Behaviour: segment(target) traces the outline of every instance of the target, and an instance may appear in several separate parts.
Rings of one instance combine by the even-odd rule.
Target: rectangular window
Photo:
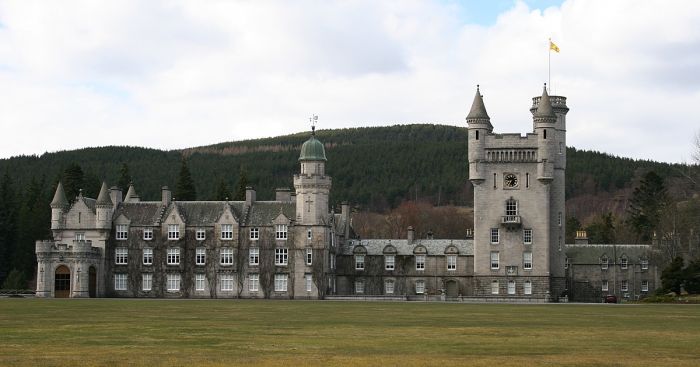
[[[364,255],[355,255],[355,270],[364,270],[365,266],[364,259]]]
[[[649,264],[648,260],[641,260],[641,269],[643,270],[647,270],[649,265]]]
[[[532,244],[532,233],[533,235],[532,229],[523,229],[523,243],[526,244]]]
[[[179,225],[175,224],[170,224],[167,226],[168,230],[168,240],[179,240]]]
[[[115,264],[120,265],[126,265],[128,260],[128,251],[126,247],[119,247],[115,249]]]
[[[457,256],[455,255],[447,255],[447,270],[450,271],[455,271],[457,267]]]
[[[152,265],[153,263],[153,249],[151,248],[144,248],[143,251],[143,264],[146,265]]]
[[[206,238],[206,233],[204,229],[197,229],[196,232],[196,240],[205,240]]]
[[[85,233],[83,232],[76,232],[75,235],[75,240],[78,241],[85,241]]]
[[[277,225],[275,226],[276,232],[276,239],[281,240],[285,240],[288,238],[287,229],[287,225],[281,224],[282,225]]]
[[[180,290],[180,282],[181,278],[180,274],[167,274],[167,282],[166,287],[168,292],[179,292]]]
[[[394,281],[392,280],[386,280],[385,283],[385,294],[393,294],[394,292]]]
[[[355,283],[355,293],[358,294],[363,294],[364,292],[364,281],[360,280],[356,280]]]
[[[621,291],[623,292],[627,292],[628,290],[628,281],[626,280],[622,280],[621,283]]]
[[[603,270],[607,270],[608,268],[608,259],[606,258],[602,258],[601,261],[601,269]]]
[[[516,291],[516,284],[514,280],[509,280],[507,286],[507,291],[509,295],[515,295]]]
[[[386,255],[384,256],[385,264],[385,270],[393,271],[395,268],[395,255]]]
[[[307,248],[306,251],[306,265],[312,265],[313,259],[313,249],[309,248]]]
[[[286,274],[275,274],[274,287],[275,292],[286,292],[287,290],[287,285],[288,275]]]
[[[249,265],[259,265],[259,248],[250,248],[249,251]]]
[[[195,277],[195,291],[204,291],[205,289],[205,275],[203,274],[196,274]]]
[[[196,257],[195,261],[196,265],[205,265],[206,261],[206,248],[202,247],[197,247],[199,248],[196,248]]]
[[[424,280],[417,280],[415,284],[415,290],[417,294],[424,294],[425,292],[425,284]]]
[[[127,274],[119,273],[115,274],[114,275],[114,289],[118,291],[123,291],[127,290]]]
[[[532,269],[532,262],[533,258],[532,256],[532,252],[524,252],[523,255],[523,269],[530,270]]]
[[[167,251],[167,264],[170,265],[179,265],[180,261],[180,249],[178,248],[168,248]]]
[[[154,274],[148,273],[143,273],[142,276],[142,290],[145,291],[151,291],[152,287],[152,275]]]
[[[490,240],[491,244],[498,244],[499,242],[499,229],[497,228],[491,228],[490,231]]]
[[[416,270],[423,271],[421,270],[425,270],[425,262],[426,258],[425,255],[416,255],[415,258],[416,266]]]
[[[143,239],[146,240],[152,240],[153,238],[153,230],[152,228],[148,228],[143,230]]]
[[[220,282],[220,290],[223,291],[233,291],[233,275],[227,274],[223,274],[225,275],[221,275]]]
[[[253,240],[258,240],[259,238],[259,228],[255,227],[250,229],[250,239]]]
[[[231,224],[222,224],[221,227],[221,239],[224,240],[231,240],[233,237],[233,225]]]
[[[117,225],[116,228],[116,239],[119,240],[126,240],[128,236],[128,227],[129,226],[121,224],[123,225]]]
[[[531,295],[532,293],[532,285],[531,281],[527,280],[524,284],[524,294],[527,295]]]
[[[641,291],[644,292],[648,292],[649,288],[649,284],[648,280],[642,280],[641,283]]]
[[[601,285],[601,291],[606,292],[607,292],[609,288],[607,280],[602,280]]]
[[[498,252],[495,251],[490,253],[490,257],[491,269],[499,269],[499,252]]]
[[[309,229],[307,231],[307,239],[311,240],[312,238],[312,231],[313,230]]]
[[[517,214],[517,201],[511,199],[506,201],[506,211],[505,209],[506,216],[516,216]]]
[[[498,295],[499,293],[499,284],[498,280],[493,280],[491,284],[491,294],[494,295]]]
[[[627,269],[628,267],[628,259],[626,258],[621,258],[620,261],[620,265],[621,269]]]
[[[248,283],[250,292],[257,292],[259,289],[259,274],[249,274],[249,281]]]
[[[275,265],[281,266],[285,266],[288,265],[288,249],[286,248],[276,248],[275,251]]]
[[[227,247],[220,249],[220,264],[225,266],[232,265],[233,265],[233,248]]]
[[[306,274],[305,277],[305,288],[307,292],[311,292],[312,290],[312,283],[313,285],[312,279],[312,275],[310,274]]]

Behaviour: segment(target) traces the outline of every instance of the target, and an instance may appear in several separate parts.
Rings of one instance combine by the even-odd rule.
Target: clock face
[[[514,174],[506,174],[504,178],[504,182],[506,187],[514,188],[518,186],[518,179],[516,175]]]

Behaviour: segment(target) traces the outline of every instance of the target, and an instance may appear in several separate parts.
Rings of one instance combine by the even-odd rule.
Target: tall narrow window
[[[499,242],[499,229],[497,228],[491,228],[490,231],[490,240],[491,244],[498,244]]]
[[[384,256],[385,264],[385,270],[393,271],[395,268],[395,255],[386,255]]]
[[[624,270],[624,269],[628,269],[628,259],[624,256],[620,258],[620,268]]]
[[[559,154],[563,154],[563,144],[561,141],[559,144]]]
[[[118,274],[114,274],[114,289],[118,291],[123,291],[127,290],[127,274],[121,273],[116,273]]]
[[[143,273],[142,276],[142,290],[145,291],[151,291],[152,287],[152,274],[150,273]]]
[[[425,270],[425,264],[426,256],[424,255],[417,255],[415,256],[416,266],[416,270],[423,271],[421,270]]]
[[[365,266],[364,259],[364,255],[355,255],[355,270],[364,270]]]
[[[257,292],[259,288],[259,274],[249,274],[249,281],[248,283],[250,292]]]
[[[153,249],[151,248],[144,248],[143,251],[143,264],[146,265],[152,265],[153,263]]]
[[[646,270],[648,269],[649,261],[645,259],[642,259],[640,265],[642,270]]]
[[[417,280],[415,284],[416,293],[419,294],[424,294],[425,292],[425,281],[423,280]]]
[[[259,265],[259,248],[250,248],[249,251],[249,265],[253,265],[254,266]]]
[[[312,265],[313,261],[313,249],[311,248],[307,248],[306,251],[306,265]]]
[[[305,288],[307,292],[311,292],[312,290],[312,283],[313,285],[312,278],[312,274],[305,274]]]
[[[490,254],[490,259],[491,259],[490,263],[491,265],[491,269],[499,269],[499,252],[495,251],[492,251]]]
[[[509,295],[515,295],[516,291],[516,285],[514,280],[509,280],[507,286],[507,291]]]
[[[506,216],[516,216],[517,214],[517,201],[513,199],[510,199],[506,201],[506,209],[505,207]]]
[[[493,280],[491,283],[491,294],[494,295],[498,295],[499,293],[499,284],[498,280]]]
[[[206,248],[202,247],[201,247],[196,248],[195,264],[198,265],[205,265],[206,259]]]
[[[544,137],[543,135],[544,139],[547,139],[547,131],[545,128],[544,133]]]
[[[626,280],[622,280],[621,283],[621,291],[623,292],[627,292],[629,290],[628,285],[628,281]]]
[[[455,271],[457,267],[457,255],[447,255],[447,270],[450,271]]]
[[[497,185],[496,181],[497,177],[497,175],[495,172],[493,175],[493,188],[495,189],[497,188],[496,184]]]
[[[532,229],[523,229],[523,243],[526,244],[532,244],[532,233],[533,235]]]
[[[479,132],[477,129],[475,132],[475,139],[478,140],[479,140]]]
[[[524,282],[524,294],[527,295],[531,295],[532,293],[532,284],[530,280],[528,280]]]
[[[355,293],[358,294],[363,294],[364,292],[364,281],[360,280],[356,280],[355,283]]]
[[[607,280],[602,280],[601,285],[601,291],[606,292],[609,290],[609,285]]]
[[[601,257],[601,269],[603,270],[607,270],[608,268],[608,259],[605,255],[602,259]]]
[[[530,177],[529,173],[526,173],[526,188],[529,188],[530,181]]]
[[[307,231],[307,239],[311,240],[312,238],[312,231],[313,230],[309,229]]]
[[[203,274],[196,274],[195,277],[195,291],[204,291],[205,289],[205,275]]]
[[[561,227],[562,225],[562,212],[558,212],[558,226]]]
[[[533,258],[532,256],[532,252],[524,252],[523,255],[523,269],[530,270],[532,269],[532,262]]]
[[[394,281],[392,280],[386,280],[385,283],[385,294],[393,294],[394,292]]]
[[[644,292],[648,292],[649,288],[649,281],[647,280],[642,280],[641,283],[641,291]]]

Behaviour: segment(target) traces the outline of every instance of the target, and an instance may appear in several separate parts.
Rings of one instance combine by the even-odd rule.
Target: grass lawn
[[[238,364],[252,364],[276,366],[315,365],[398,365],[402,366],[439,365],[527,366],[532,365],[633,365],[700,366],[700,305],[513,305],[383,302],[219,300],[142,300],[108,299],[61,300],[47,299],[0,299],[0,366],[153,365],[182,366],[226,366]]]

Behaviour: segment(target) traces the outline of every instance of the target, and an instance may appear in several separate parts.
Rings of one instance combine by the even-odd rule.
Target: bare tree
[[[693,147],[693,151],[692,155],[693,159],[697,165],[700,165],[700,130],[695,134],[694,138]]]

